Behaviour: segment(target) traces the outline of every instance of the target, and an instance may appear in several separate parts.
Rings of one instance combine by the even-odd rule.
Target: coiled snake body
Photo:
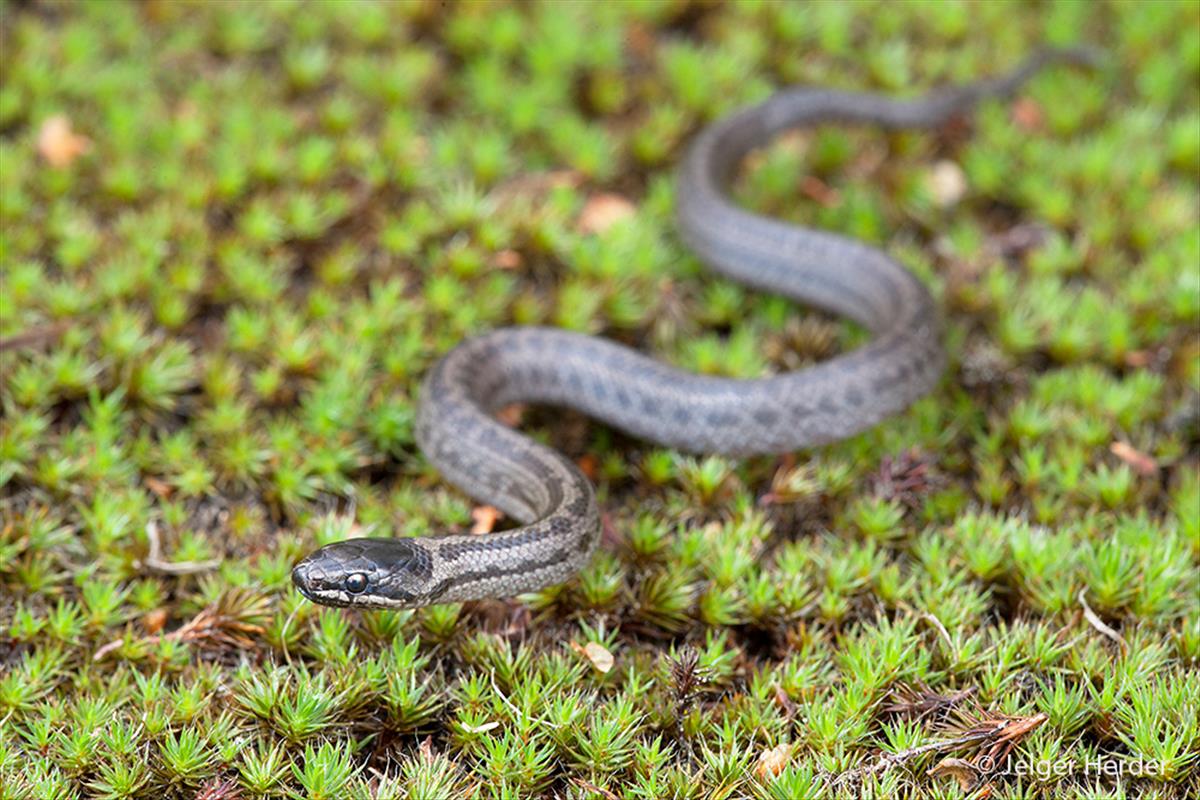
[[[1042,52],[1008,75],[909,99],[808,88],[791,89],[713,124],[696,137],[681,168],[677,193],[678,227],[687,245],[712,268],[738,282],[844,315],[873,332],[870,344],[806,370],[755,380],[724,379],[685,373],[611,342],[561,330],[534,327],[503,329],[461,343],[431,369],[420,394],[415,433],[420,449],[451,483],[524,524],[500,533],[401,539],[355,539],[329,544],[306,557],[293,570],[294,583],[312,601],[337,606],[400,608],[517,594],[564,582],[588,562],[598,540],[599,512],[591,484],[568,458],[499,423],[491,413],[515,402],[569,406],[642,439],[683,451],[737,455],[788,451],[848,437],[905,408],[934,385],[944,365],[936,309],[923,284],[884,253],[864,243],[759,216],[732,205],[723,190],[743,156],[786,128],[831,121],[874,123],[888,128],[933,127],[985,97],[1006,95],[1051,60],[1084,61],[1090,57],[1079,51]]]

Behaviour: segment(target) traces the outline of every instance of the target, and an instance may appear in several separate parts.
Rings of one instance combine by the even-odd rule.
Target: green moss
[[[544,3],[536,4],[336,3],[0,3],[0,338],[33,336],[0,352],[0,798],[273,797],[945,797],[989,791],[1034,797],[1188,797],[1200,782],[1200,493],[1195,406],[1200,384],[1200,231],[1200,17],[1189,3]],[[920,275],[943,305],[950,367],[938,391],[874,430],[794,459],[685,457],[543,412],[525,413],[524,427],[593,470],[606,515],[603,552],[575,581],[512,601],[358,615],[316,607],[290,588],[290,564],[315,545],[356,535],[416,535],[469,529],[472,503],[440,481],[413,444],[414,400],[427,367],[464,336],[506,324],[551,324],[619,339],[696,372],[750,377],[804,366],[864,342],[866,331],[708,276],[672,233],[673,165],[702,124],[793,82],[907,94],[1004,70],[1038,41],[1109,46],[1101,71],[1047,70],[1012,103],[986,103],[965,127],[910,135],[828,126],[783,137],[751,158],[734,186],[743,205],[880,244]],[[999,714],[1046,721],[1016,745],[1014,758],[1071,766],[1070,775],[992,775],[968,792],[935,768],[944,756],[972,758],[971,746],[874,766]],[[78,152],[58,167],[39,154],[39,134],[52,116],[65,115]],[[597,233],[580,223],[592,198],[612,192],[628,201],[633,213]],[[1084,781],[1085,766],[1143,763],[1156,774]],[[922,714],[904,703],[923,691],[971,702]],[[960,168],[962,196],[938,193],[937,180]],[[149,564],[152,528],[157,536],[167,571]]]

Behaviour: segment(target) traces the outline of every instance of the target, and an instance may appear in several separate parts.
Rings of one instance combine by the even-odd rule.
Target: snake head
[[[410,539],[351,539],[326,545],[305,557],[292,570],[292,581],[303,595],[314,602],[328,606],[369,608],[405,608],[423,604],[419,599],[424,593],[432,574],[432,560],[424,547]]]

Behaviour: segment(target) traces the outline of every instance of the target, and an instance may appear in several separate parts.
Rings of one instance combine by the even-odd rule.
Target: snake
[[[682,242],[715,272],[750,288],[772,293],[857,322],[872,335],[864,345],[809,367],[751,380],[688,373],[606,339],[550,327],[526,326],[496,329],[453,346],[425,375],[419,394],[413,432],[417,446],[443,477],[470,496],[503,512],[520,525],[498,532],[400,538],[353,538],[327,544],[304,558],[293,568],[293,584],[310,600],[328,606],[397,609],[520,595],[566,582],[589,563],[600,537],[600,510],[592,484],[573,460],[500,422],[497,411],[517,403],[571,408],[639,439],[685,453],[740,456],[783,453],[822,445],[854,435],[905,409],[938,383],[946,362],[937,307],[924,284],[885,252],[861,241],[760,215],[735,205],[728,192],[736,170],[749,153],[788,129],[827,123],[871,124],[887,129],[935,128],[986,98],[1007,97],[1051,61],[1092,63],[1094,54],[1084,49],[1041,50],[1009,73],[908,98],[814,87],[791,87],[708,125],[694,137],[677,171],[676,224]]]

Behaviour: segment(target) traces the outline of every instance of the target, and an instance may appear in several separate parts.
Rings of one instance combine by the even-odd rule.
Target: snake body
[[[599,538],[599,510],[591,483],[568,458],[499,423],[492,414],[501,407],[518,402],[571,407],[641,439],[683,451],[737,455],[790,451],[848,437],[905,408],[934,385],[944,366],[936,308],[927,290],[913,275],[881,251],[861,242],[759,216],[731,204],[725,189],[744,155],[787,128],[833,121],[876,124],[888,128],[935,127],[985,97],[1007,95],[1050,60],[1086,61],[1081,51],[1047,51],[1007,75],[908,99],[809,88],[786,90],[711,125],[696,136],[678,174],[677,223],[684,242],[710,267],[735,281],[843,315],[863,325],[874,335],[870,344],[810,368],[756,380],[735,380],[686,373],[609,341],[556,329],[531,327],[501,329],[463,342],[438,362],[426,376],[419,399],[414,438],[425,455],[449,482],[522,523],[521,527],[497,533],[400,539],[352,539],[327,545],[303,559],[293,570],[294,583],[313,602],[338,606],[401,608],[519,594],[566,581],[588,562]]]

